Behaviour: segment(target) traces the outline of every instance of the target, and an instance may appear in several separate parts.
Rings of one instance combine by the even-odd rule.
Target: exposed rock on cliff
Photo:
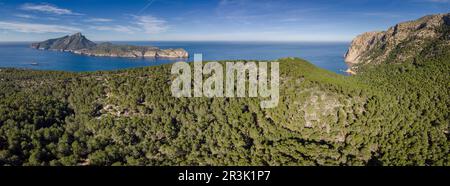
[[[139,57],[150,57],[154,58],[158,57],[163,58],[186,58],[190,55],[183,49],[160,49],[156,47],[146,46],[117,45],[110,43],[105,43],[97,44],[89,40],[80,33],[78,33],[71,36],[66,36],[59,38],[55,39],[51,39],[43,42],[37,43],[33,43],[30,47],[43,50],[55,50],[72,52],[77,54],[93,56],[118,57],[128,57],[132,58]]]
[[[426,16],[414,21],[411,21],[398,24],[390,28],[386,31],[376,32],[368,32],[358,36],[353,40],[345,56],[345,61],[351,66],[353,71],[357,70],[358,66],[366,64],[397,63],[412,61],[414,57],[423,52],[433,54],[432,47],[437,45],[446,46],[450,45],[450,13],[446,14],[441,14]]]

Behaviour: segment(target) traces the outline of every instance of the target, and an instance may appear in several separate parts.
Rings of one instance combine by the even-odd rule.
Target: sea
[[[116,44],[124,44],[144,46],[155,46],[163,49],[170,48],[183,48],[189,52],[189,54],[199,53],[203,54],[203,61],[244,60],[274,60],[286,57],[299,57],[307,60],[317,66],[340,74],[345,74],[347,67],[344,61],[344,55],[349,45],[349,42],[248,42],[184,41],[156,41],[152,42],[146,41],[132,41],[127,42],[112,42]],[[0,45],[0,67],[7,67],[46,70],[51,70],[77,72],[85,72],[103,70],[113,70],[165,64],[181,61],[189,62],[193,61],[192,57],[185,59],[131,58],[97,57],[79,55],[68,52],[50,51],[43,51],[30,48],[30,42],[2,42]]]

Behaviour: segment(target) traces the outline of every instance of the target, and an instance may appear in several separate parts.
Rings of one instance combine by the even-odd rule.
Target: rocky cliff
[[[146,46],[118,45],[110,43],[105,43],[97,44],[89,40],[84,36],[80,32],[75,34],[70,36],[65,36],[60,38],[52,39],[42,42],[32,44],[31,47],[36,49],[47,50],[54,50],[72,52],[77,54],[93,56],[114,57],[128,57],[133,58],[137,57],[160,58],[186,58],[190,55],[183,49],[160,49],[156,47]]]
[[[366,64],[397,63],[412,61],[418,54],[426,52],[433,56],[433,48],[438,45],[443,46],[450,46],[450,13],[446,14],[439,14],[426,16],[414,21],[411,21],[398,24],[390,28],[386,31],[376,32],[368,32],[358,36],[353,40],[345,56],[345,60],[349,65],[351,71],[357,71],[359,66]]]

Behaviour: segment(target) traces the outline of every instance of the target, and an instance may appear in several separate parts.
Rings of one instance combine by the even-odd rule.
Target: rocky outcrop
[[[102,43],[93,48],[75,51],[75,53],[92,56],[111,57],[117,57],[140,58],[186,58],[190,55],[183,49],[160,49],[155,47],[145,46],[118,45],[116,45],[109,43]]]
[[[32,48],[44,50],[54,50],[72,52],[76,54],[94,56],[107,57],[111,57],[148,58],[185,58],[189,57],[188,52],[183,49],[160,49],[156,47],[146,46],[118,45],[106,42],[106,43],[97,44],[89,40],[80,33],[55,39],[51,39],[43,42],[37,43],[33,43],[31,46]]]
[[[169,49],[165,50],[161,50],[157,51],[156,56],[157,57],[166,58],[170,58],[172,56],[180,56],[187,57],[188,55],[188,53],[186,51],[178,49]],[[147,54],[149,53],[147,52],[146,52]]]
[[[358,36],[353,40],[345,56],[345,62],[348,63],[352,71],[356,71],[359,66],[366,64],[399,63],[413,60],[414,57],[418,54],[429,48],[430,45],[450,45],[450,13],[445,14],[441,14],[426,16],[414,21],[411,21],[398,24],[390,28],[386,31],[376,32],[368,32]]]

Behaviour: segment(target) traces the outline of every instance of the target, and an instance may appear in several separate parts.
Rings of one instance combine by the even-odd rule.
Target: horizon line
[[[287,43],[292,42],[313,42],[317,43],[322,42],[322,43],[331,42],[350,42],[353,40],[93,40],[93,42],[144,42],[283,42]],[[3,41],[0,41],[0,43],[15,42],[38,42],[47,41],[45,40],[38,40],[40,41],[34,40],[36,41],[28,40],[7,40]]]

